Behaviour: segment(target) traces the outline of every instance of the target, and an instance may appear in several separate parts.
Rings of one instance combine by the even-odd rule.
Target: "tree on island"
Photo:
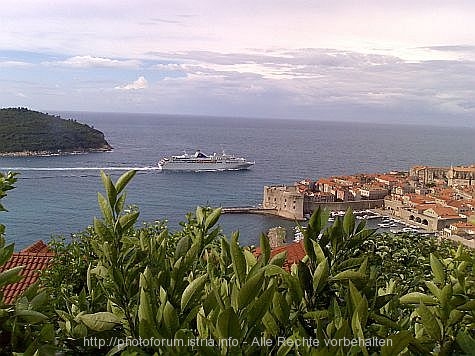
[[[9,108],[7,109],[0,109],[0,125],[2,129],[0,132],[0,154],[5,154],[22,153],[27,152],[32,154],[63,153],[78,151],[106,151],[112,148],[105,139],[103,133],[86,124],[82,124],[73,119],[65,120],[60,117],[29,110],[25,108]]]

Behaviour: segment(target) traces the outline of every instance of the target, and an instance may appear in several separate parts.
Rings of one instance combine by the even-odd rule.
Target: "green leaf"
[[[323,261],[319,263],[315,271],[313,278],[313,287],[315,291],[320,292],[324,287],[328,280],[329,272],[329,268],[328,263],[326,259],[323,260]]]
[[[218,327],[217,331],[221,337],[221,339],[226,339],[230,338],[239,340],[241,336],[241,329],[239,324],[239,320],[236,314],[232,308],[228,307],[219,315],[217,323],[217,327]]]
[[[203,225],[205,216],[204,208],[200,206],[197,206],[195,214],[196,216],[197,221],[199,225]]]
[[[175,253],[175,258],[177,259],[184,256],[189,249],[191,245],[191,242],[189,237],[187,236],[183,236],[178,242],[176,246]]]
[[[421,303],[419,307],[417,308],[417,312],[421,318],[424,329],[433,339],[439,341],[442,337],[442,333],[441,328],[435,316],[424,303]]]
[[[344,270],[361,266],[362,263],[365,259],[364,255],[360,257],[354,258],[350,258],[346,259],[337,265],[337,270]]]
[[[375,302],[375,309],[379,309],[383,307],[393,299],[396,294],[384,294],[386,295],[377,296]]]
[[[10,258],[12,256],[14,249],[14,243],[12,243],[4,247],[0,248],[0,266],[4,265]]]
[[[241,248],[238,244],[237,239],[237,234],[233,234],[233,237],[230,244],[231,260],[232,258],[233,269],[237,279],[240,285],[244,283],[246,276],[246,263],[244,255]]]
[[[18,266],[5,271],[4,271],[0,273],[0,288],[8,284],[17,282],[21,280],[23,277],[18,273],[25,267],[23,266]]]
[[[263,324],[267,331],[271,336],[277,336],[279,333],[279,327],[276,321],[272,315],[271,313],[267,312],[262,319]]]
[[[262,254],[262,257],[264,264],[267,264],[270,258],[271,252],[270,245],[268,237],[264,234],[262,233],[260,236],[260,246]]]
[[[285,298],[282,294],[278,293],[274,293],[272,313],[276,316],[276,317],[281,324],[286,325],[289,323],[290,309],[290,307],[287,302]]]
[[[123,211],[126,199],[126,193],[123,194],[118,197],[115,207],[115,211],[116,215],[121,215],[119,214]]]
[[[355,312],[352,317],[351,324],[352,329],[355,337],[360,339],[364,339],[364,335],[362,326],[360,322],[359,313]],[[361,350],[365,356],[367,356],[368,352],[364,344],[360,346]]]
[[[361,294],[351,281],[350,279],[349,284],[350,295],[351,301],[355,309],[358,305],[359,305],[363,298]]]
[[[315,253],[316,262],[319,263],[325,260],[326,258],[326,257],[318,241],[312,241],[314,253]]]
[[[298,278],[300,282],[301,285],[306,292],[309,296],[313,294],[312,278],[310,270],[304,262],[300,261],[299,262],[297,266],[298,274]]]
[[[139,212],[134,212],[122,216],[119,220],[119,223],[123,230],[126,231],[134,225],[137,220],[138,216],[139,216]]]
[[[343,229],[346,235],[348,236],[352,234],[354,230],[355,226],[355,219],[352,208],[350,207],[348,207],[343,220]]]
[[[30,302],[30,308],[34,310],[46,304],[48,301],[49,300],[48,295],[46,292],[39,292]]]
[[[247,268],[249,271],[248,278],[252,275],[251,273],[251,269],[256,265],[257,261],[257,260],[254,254],[249,251],[248,249],[244,249],[243,251],[243,255],[244,254],[247,266]]]
[[[458,335],[457,333],[456,341],[459,346],[463,351],[465,353],[468,355],[473,354],[473,353],[475,349],[475,341],[470,335],[470,334],[465,331],[459,331]]]
[[[442,264],[436,256],[431,253],[430,256],[430,263],[433,275],[434,275],[436,282],[441,283],[445,283],[445,273],[444,268]]]
[[[100,220],[94,217],[93,222],[94,230],[97,235],[104,241],[111,240],[112,236],[107,226]]]
[[[238,302],[239,310],[247,306],[258,294],[261,290],[264,279],[264,270],[261,269],[257,274],[247,280],[244,284],[239,291],[238,296]]]
[[[55,332],[53,324],[47,323],[41,328],[40,335],[39,335],[41,340],[43,341],[50,342],[54,342],[55,336]],[[81,325],[83,324],[78,324]]]
[[[413,339],[413,337],[409,331],[404,330],[396,334],[389,337],[381,349],[381,356],[388,356],[399,355],[409,344]]]
[[[78,316],[78,319],[86,325],[90,329],[96,331],[101,331],[110,330],[119,324],[120,324],[120,320],[117,316],[112,313],[108,312],[99,312],[92,314],[85,314]]]
[[[117,180],[115,188],[116,190],[116,194],[120,194],[120,193],[126,186],[135,175],[137,171],[135,170],[131,170],[127,172],[126,172],[120,176],[121,177]]]
[[[100,193],[98,193],[98,202],[100,209],[105,221],[109,224],[112,225],[113,221],[113,217],[110,204],[109,203],[104,196]]]
[[[167,328],[171,333],[172,336],[180,326],[177,312],[171,303],[167,301],[164,309],[163,316],[165,324]]]
[[[399,302],[402,304],[420,304],[421,302],[425,304],[426,305],[436,305],[437,301],[433,298],[423,293],[417,292],[411,292],[399,298]]]
[[[269,262],[270,265],[275,265],[281,267],[282,267],[284,263],[286,260],[287,255],[287,251],[283,251],[275,255]]]
[[[288,338],[283,342],[282,343],[277,352],[277,356],[286,356],[292,349],[295,344],[295,340],[293,336],[291,336]]]
[[[112,208],[115,204],[117,193],[110,176],[105,174],[104,171],[101,171],[101,177],[104,187],[105,187],[109,203],[109,204]]]
[[[435,297],[439,299],[440,297],[441,290],[431,281],[424,281],[425,284],[429,290]]]
[[[193,280],[185,289],[182,295],[181,302],[181,310],[184,311],[187,307],[190,301],[196,296],[197,296],[198,292],[203,292],[203,288],[205,284],[207,277],[206,273],[205,275],[199,277]]]
[[[343,280],[347,279],[352,280],[360,280],[365,279],[365,275],[360,272],[351,270],[348,270],[341,272],[336,275],[333,278],[332,276],[332,280]]]
[[[16,316],[22,318],[22,319],[27,321],[30,323],[38,323],[47,320],[48,318],[47,316],[39,312],[32,310],[17,310],[15,313]]]
[[[147,293],[143,288],[141,288],[140,293],[140,301],[138,309],[138,317],[140,322],[145,321],[149,323],[149,325],[152,324],[154,319],[151,305],[148,294]]]
[[[247,314],[249,325],[254,325],[257,321],[261,319],[268,310],[273,299],[275,288],[272,284],[272,286],[265,290],[257,300],[250,304]]]
[[[222,210],[221,208],[216,208],[218,209],[214,209],[206,218],[205,225],[205,229],[207,230],[214,226],[218,220],[221,214]]]
[[[400,329],[400,326],[394,321],[386,316],[374,313],[375,312],[371,312],[369,316],[375,323],[385,326],[389,328],[396,329],[396,330]]]

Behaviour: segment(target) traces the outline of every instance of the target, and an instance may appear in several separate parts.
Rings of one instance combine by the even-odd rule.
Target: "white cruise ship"
[[[244,158],[240,157],[236,157],[233,155],[228,155],[223,152],[222,154],[217,154],[207,155],[199,150],[197,150],[194,155],[189,155],[185,152],[183,155],[167,157],[161,159],[158,164],[159,169],[166,171],[192,171],[196,172],[203,171],[215,171],[238,170],[247,169],[256,163],[254,162],[248,161]]]

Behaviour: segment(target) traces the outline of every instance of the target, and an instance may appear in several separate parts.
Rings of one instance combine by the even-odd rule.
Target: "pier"
[[[265,208],[257,206],[246,206],[244,207],[222,207],[222,214],[265,214],[276,215],[276,209],[272,208]]]

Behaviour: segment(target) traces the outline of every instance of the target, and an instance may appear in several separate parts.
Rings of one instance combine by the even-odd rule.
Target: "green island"
[[[63,119],[58,116],[54,116],[25,108],[6,108],[0,110],[0,156],[18,156],[41,155],[108,151],[112,148],[105,139],[102,132],[86,124],[80,123],[72,119]]]

